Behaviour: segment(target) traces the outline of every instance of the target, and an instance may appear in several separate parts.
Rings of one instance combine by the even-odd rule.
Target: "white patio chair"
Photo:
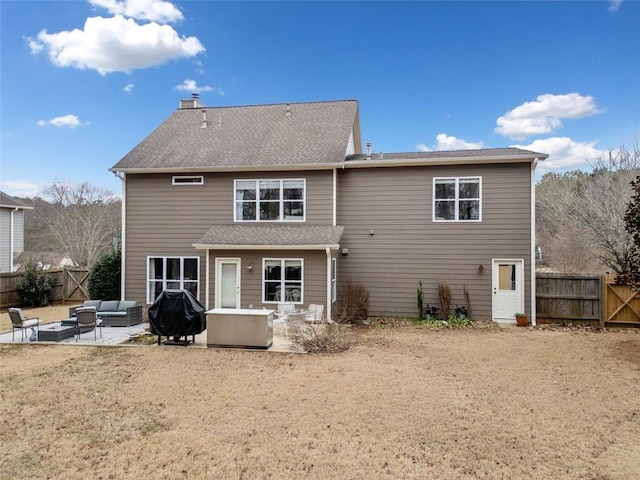
[[[309,313],[307,314],[305,318],[307,322],[317,323],[322,321],[322,317],[324,309],[324,305],[313,304],[309,304],[308,309]]]
[[[281,325],[286,337],[288,335],[287,320],[288,314],[294,310],[295,308],[294,304],[290,302],[285,302],[281,303],[278,303],[278,307],[275,315],[274,324],[278,324]]]
[[[36,340],[39,332],[38,327],[40,323],[40,319],[37,317],[32,317],[30,318],[25,316],[20,308],[9,308],[8,312],[12,323],[12,341],[16,340],[15,339],[15,330],[20,328],[21,332],[21,341],[24,341],[24,335],[25,331],[29,328],[34,328],[36,332]]]

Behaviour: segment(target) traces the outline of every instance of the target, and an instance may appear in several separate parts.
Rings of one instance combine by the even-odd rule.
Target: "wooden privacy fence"
[[[602,315],[602,277],[598,275],[536,274],[536,317],[537,323],[569,323],[599,326]]]
[[[631,326],[640,327],[640,292],[635,292],[628,286],[614,284],[615,275],[605,275],[536,274],[536,323],[569,323],[604,327],[621,326]]]
[[[50,295],[50,301],[53,303],[70,301],[75,303],[80,302],[89,298],[87,289],[89,270],[80,268],[60,268],[47,271],[49,272],[52,283],[52,289]],[[0,308],[6,308],[20,305],[20,298],[18,288],[19,281],[22,277],[23,273],[0,273]]]
[[[640,291],[634,291],[629,287],[625,285],[615,285],[615,275],[609,275],[604,278],[605,284],[604,296],[605,300],[603,312],[603,321],[605,326],[621,325],[630,326],[640,326]]]

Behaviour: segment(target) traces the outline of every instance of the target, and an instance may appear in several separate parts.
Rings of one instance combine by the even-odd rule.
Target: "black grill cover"
[[[199,334],[206,329],[206,322],[205,309],[189,291],[185,290],[164,290],[155,301],[148,311],[149,318],[152,334],[163,336],[183,336]]]

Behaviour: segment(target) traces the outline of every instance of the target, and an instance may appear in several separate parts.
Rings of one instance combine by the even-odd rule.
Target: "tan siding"
[[[332,171],[304,171],[300,172],[255,172],[238,174],[230,173],[204,173],[204,185],[172,185],[171,174],[128,175],[126,179],[126,298],[144,302],[146,294],[146,278],[147,256],[200,256],[201,299],[204,303],[205,255],[203,251],[195,250],[193,246],[213,224],[234,224],[234,179],[243,178],[307,178],[307,224],[331,224],[333,219],[332,200]]]
[[[215,264],[216,258],[241,258],[241,308],[263,308],[273,309],[277,305],[270,303],[262,304],[262,259],[267,258],[287,259],[291,258],[296,259],[302,258],[304,262],[303,295],[303,304],[316,303],[326,304],[326,255],[324,251],[306,251],[296,252],[274,251],[263,252],[255,251],[220,250],[210,250],[210,308],[213,308],[215,301]],[[203,298],[202,302],[204,305],[204,284],[202,284]],[[253,265],[253,269],[247,270],[249,264]]]
[[[423,283],[425,304],[437,304],[437,281],[447,281],[451,287],[453,307],[464,304],[463,285],[468,286],[475,318],[490,319],[492,306],[491,263],[492,258],[525,259],[525,303],[528,312],[531,249],[530,230],[530,164],[358,169],[340,171],[338,194],[338,223],[346,228],[340,245],[349,249],[349,255],[340,258],[340,278],[347,276],[364,283],[370,292],[370,313],[374,315],[391,314],[416,315],[416,291],[419,280]],[[482,176],[482,222],[432,222],[432,197],[433,177]],[[484,272],[477,270],[483,264]]]

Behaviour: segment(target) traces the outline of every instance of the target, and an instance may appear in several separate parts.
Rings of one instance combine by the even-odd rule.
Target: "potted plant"
[[[515,313],[515,317],[517,326],[527,326],[528,324],[528,318],[527,314],[523,313]]]

